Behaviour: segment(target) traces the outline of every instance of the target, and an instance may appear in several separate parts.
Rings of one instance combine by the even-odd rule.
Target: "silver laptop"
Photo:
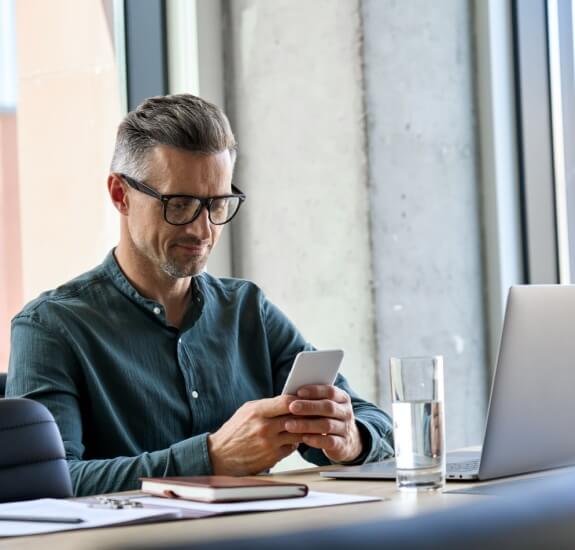
[[[477,452],[456,452],[447,454],[447,478],[451,480],[484,480],[566,466],[575,464],[575,438],[573,430],[575,423],[575,285],[521,285],[511,287],[509,291],[496,369],[493,380],[482,448]],[[393,460],[343,468],[321,473],[323,477],[344,478],[368,478],[395,479],[395,465]]]

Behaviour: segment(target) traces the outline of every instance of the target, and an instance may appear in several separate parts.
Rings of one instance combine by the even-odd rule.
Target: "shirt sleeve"
[[[84,460],[83,432],[81,395],[86,395],[81,391],[84,381],[75,354],[61,334],[48,328],[30,316],[20,315],[12,321],[11,348],[6,393],[6,397],[20,397],[32,399],[44,404],[52,413],[59,428],[63,441],[75,495],[79,496],[118,491],[138,489],[140,485],[139,478],[172,475],[211,475],[212,469],[208,452],[207,433],[197,435],[176,443],[165,449],[142,453],[137,456]]]
[[[394,455],[393,426],[390,416],[375,405],[359,397],[350,386],[344,376],[338,374],[335,385],[350,395],[355,418],[362,438],[363,450],[360,456],[350,464],[356,464],[379,461]],[[274,380],[274,389],[275,395],[280,394],[296,354],[305,350],[315,350],[313,346],[306,341],[293,324],[277,307],[264,298],[262,307],[265,320]],[[318,465],[328,465],[333,463],[325,455],[321,449],[316,449],[301,443],[298,449],[304,459]]]

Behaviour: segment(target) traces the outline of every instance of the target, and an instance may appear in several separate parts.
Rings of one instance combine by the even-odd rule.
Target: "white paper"
[[[85,521],[77,524],[18,522],[0,521],[0,537],[30,535],[142,522],[157,520],[185,518],[186,511],[201,512],[206,516],[251,512],[320,507],[382,500],[382,498],[343,494],[316,492],[310,491],[307,496],[299,498],[248,501],[232,503],[204,503],[179,499],[170,499],[158,497],[130,496],[130,500],[135,500],[151,507],[118,509],[94,508],[83,502],[67,500],[49,499],[0,504],[0,515],[14,515],[81,518]]]
[[[275,499],[237,502],[231,503],[205,503],[180,499],[168,499],[160,497],[143,497],[136,499],[145,504],[159,506],[172,506],[183,509],[211,512],[215,514],[229,514],[247,512],[282,510],[319,507],[338,505],[363,502],[380,501],[380,497],[354,495],[334,493],[327,493],[310,491],[305,497],[281,499]]]
[[[181,516],[181,512],[176,509],[169,510],[166,506],[162,509],[155,508],[151,509],[141,508],[110,509],[89,507],[86,503],[67,500],[51,499],[41,499],[37,500],[0,504],[0,515],[11,515],[49,517],[82,518],[84,522],[80,523],[41,523],[0,520],[0,537],[40,534],[70,530],[90,528],[146,521],[154,519],[162,519],[177,518]]]

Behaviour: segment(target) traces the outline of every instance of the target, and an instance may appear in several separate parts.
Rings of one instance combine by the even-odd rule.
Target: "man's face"
[[[197,275],[204,269],[212,248],[217,242],[224,226],[211,225],[206,208],[202,209],[199,217],[189,224],[178,226],[168,224],[163,218],[163,206],[161,202],[134,189],[130,189],[130,207],[127,222],[131,240],[138,254],[148,260],[151,266],[159,269],[171,277],[178,278]],[[149,154],[149,168],[144,183],[164,195],[175,194],[191,195],[203,198],[231,194],[231,185],[233,165],[228,151],[215,154],[199,154],[167,146],[157,146]]]

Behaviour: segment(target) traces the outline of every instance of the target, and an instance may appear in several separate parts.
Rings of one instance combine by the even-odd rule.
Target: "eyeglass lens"
[[[189,223],[198,215],[203,203],[196,198],[182,197],[172,197],[167,202],[165,206],[166,220],[170,223],[178,225]],[[217,225],[226,223],[234,216],[240,205],[240,199],[237,197],[224,197],[211,200],[208,211],[210,222]]]

